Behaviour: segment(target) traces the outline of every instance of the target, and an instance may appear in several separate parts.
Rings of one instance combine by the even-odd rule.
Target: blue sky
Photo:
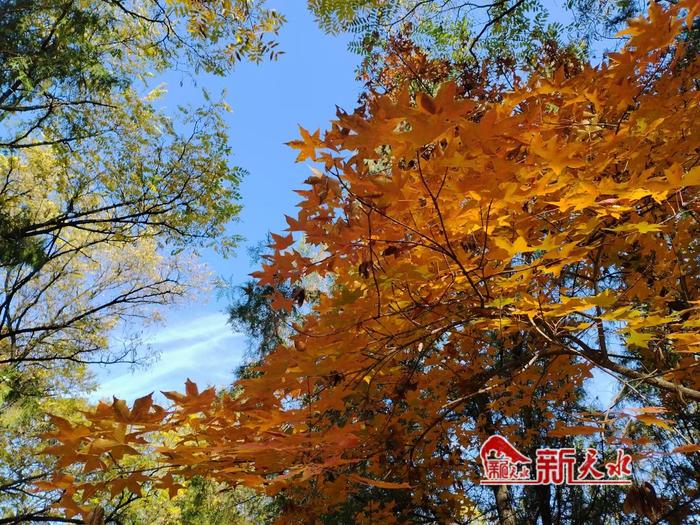
[[[231,225],[230,232],[242,235],[247,239],[235,256],[225,260],[211,252],[204,253],[204,259],[214,274],[236,283],[244,282],[252,269],[245,247],[264,240],[268,231],[280,232],[286,227],[284,214],[292,214],[299,197],[293,192],[310,173],[307,165],[295,164],[296,152],[283,144],[298,137],[298,124],[312,130],[325,128],[335,114],[336,105],[353,110],[361,85],[354,80],[358,57],[347,50],[348,37],[328,36],[321,32],[302,1],[286,2],[279,0],[268,3],[286,16],[287,22],[279,35],[280,46],[285,52],[278,61],[259,64],[239,63],[233,73],[224,78],[202,76],[197,79],[199,87],[186,78],[171,74],[164,77],[169,92],[163,101],[165,111],[171,111],[179,104],[200,102],[200,86],[205,86],[213,97],[226,90],[226,99],[233,111],[227,117],[233,154],[231,161],[249,172],[241,187],[244,208],[237,223]],[[149,352],[158,354],[158,359],[148,367],[132,371],[126,364],[94,368],[101,387],[92,395],[93,399],[116,397],[130,399],[158,390],[182,390],[184,381],[189,378],[201,385],[230,383],[247,347],[245,338],[235,333],[226,323],[225,300],[218,300],[213,292],[201,300],[163,312],[164,324],[147,329],[143,334]]]

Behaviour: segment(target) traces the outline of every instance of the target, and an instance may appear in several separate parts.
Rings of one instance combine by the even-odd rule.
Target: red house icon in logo
[[[504,437],[497,435],[492,435],[482,445],[480,451],[480,456],[485,474],[485,479],[481,482],[487,484],[499,481],[503,481],[526,480],[530,478],[530,469],[524,465],[532,463],[532,460],[521,453]]]

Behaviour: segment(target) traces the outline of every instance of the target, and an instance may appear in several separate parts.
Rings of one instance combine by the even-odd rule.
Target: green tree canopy
[[[230,164],[230,148],[223,118],[229,106],[205,94],[202,106],[184,106],[167,114],[158,106],[165,89],[154,84],[154,77],[174,69],[193,77],[201,72],[223,75],[241,60],[258,61],[277,57],[275,34],[285,19],[259,2],[219,0],[210,3],[196,0],[150,1],[109,0],[87,1],[7,0],[0,10],[0,211],[0,449],[0,524],[46,520],[58,491],[33,493],[26,484],[42,479],[50,465],[36,453],[41,442],[35,437],[46,425],[44,409],[75,418],[80,397],[91,387],[88,363],[134,362],[146,357],[132,324],[157,319],[159,308],[189,297],[206,282],[196,254],[204,247],[227,253],[238,239],[225,233],[226,225],[236,218],[241,207],[238,186],[244,171]]]

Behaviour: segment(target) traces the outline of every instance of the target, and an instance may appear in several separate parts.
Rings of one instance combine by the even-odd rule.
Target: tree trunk
[[[492,487],[495,499],[499,525],[517,525],[516,520],[516,515],[510,491],[507,485],[496,485]],[[490,409],[488,407],[489,400],[488,395],[484,395],[476,396],[474,405],[475,413],[472,414],[475,421],[478,421],[478,416],[482,413],[485,417],[485,423],[482,429],[487,435],[493,435],[496,430],[493,421]]]
[[[512,499],[507,485],[498,485],[492,487],[495,498],[499,525],[517,525]]]
[[[550,500],[551,496],[550,485],[540,486],[535,487],[539,505],[539,510],[542,522],[542,525],[553,525],[552,516],[552,512]]]

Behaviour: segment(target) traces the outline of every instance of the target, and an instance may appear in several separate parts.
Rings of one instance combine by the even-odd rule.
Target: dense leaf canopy
[[[480,443],[497,428],[525,450],[541,438],[599,435],[602,443],[629,448],[641,464],[645,457],[677,454],[683,468],[697,468],[698,328],[700,322],[699,271],[700,105],[697,58],[688,55],[684,37],[698,13],[697,3],[685,1],[666,9],[657,4],[626,28],[627,45],[600,65],[536,76],[491,100],[462,98],[453,83],[444,84],[434,97],[406,90],[375,99],[353,114],[340,113],[326,133],[301,131],[298,160],[319,163],[302,191],[299,215],[287,218],[289,236],[275,236],[270,260],[255,275],[261,286],[296,285],[313,276],[329,284],[294,328],[294,334],[265,357],[249,378],[238,381],[233,395],[199,390],[189,381],[185,393],[165,393],[174,406],[166,410],[143,396],[130,408],[122,400],[101,404],[78,425],[56,417],[55,445],[48,449],[68,471],[57,472],[52,486],[67,489],[61,504],[75,514],[96,491],[138,490],[148,482],[176,492],[178,478],[199,475],[284,496],[282,523],[309,523],[340,507],[366,485],[399,495],[360,509],[355,520],[457,522],[489,517],[471,496],[480,473],[476,455]],[[580,392],[594,372],[614,378],[630,402],[596,411],[578,404]],[[123,468],[122,458],[154,450],[165,468],[149,475]],[[291,310],[304,304],[303,290],[273,297],[274,308]],[[179,433],[176,444],[149,443],[148,434],[164,430]],[[648,424],[665,430],[663,441],[637,439]],[[294,232],[316,249],[311,256],[294,248]],[[689,481],[685,497],[698,489]]]

